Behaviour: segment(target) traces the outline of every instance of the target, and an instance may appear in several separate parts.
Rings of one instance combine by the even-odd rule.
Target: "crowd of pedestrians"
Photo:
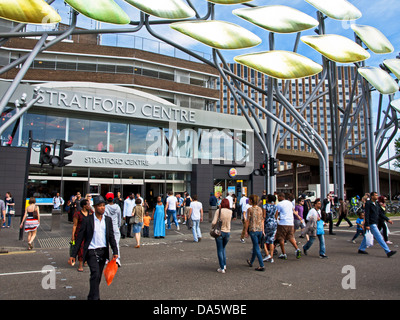
[[[199,201],[197,195],[190,195],[186,192],[182,195],[169,192],[165,198],[159,196],[151,207],[138,193],[132,193],[124,200],[119,192],[116,194],[109,192],[104,197],[98,196],[93,199],[88,195],[83,199],[79,191],[66,202],[57,193],[53,200],[53,209],[59,209],[65,204],[64,208],[68,213],[68,219],[72,224],[70,258],[69,263],[73,266],[78,259],[78,272],[82,272],[86,262],[91,271],[89,299],[99,298],[98,288],[105,262],[108,258],[108,247],[111,246],[116,263],[121,267],[120,238],[135,238],[136,244],[134,248],[141,248],[141,237],[166,238],[166,230],[173,228],[178,232],[183,224],[192,231],[194,243],[200,242],[204,236],[200,226],[204,216],[203,204]],[[268,194],[264,191],[261,197],[252,193],[248,198],[244,194],[239,198],[229,194],[224,198],[219,194],[210,193],[209,208],[214,215],[211,221],[212,226],[221,220],[221,235],[215,239],[218,261],[219,265],[217,271],[221,273],[227,273],[227,246],[231,238],[231,222],[239,218],[243,226],[239,239],[241,243],[246,243],[246,239],[250,238],[252,245],[251,255],[245,262],[252,268],[257,259],[256,271],[265,271],[265,263],[273,263],[280,249],[279,259],[287,260],[292,246],[295,259],[300,259],[302,255],[308,255],[316,239],[319,243],[319,258],[327,259],[325,240],[325,226],[328,226],[329,235],[333,235],[333,218],[334,202],[330,193],[325,199],[317,199],[313,204],[303,196],[295,200],[291,194]],[[358,249],[358,254],[368,254],[367,232],[382,247],[389,258],[397,252],[389,249],[391,243],[388,238],[388,224],[394,224],[385,214],[385,197],[378,195],[375,191],[363,197],[357,219],[354,224],[348,218],[349,208],[343,199],[339,199],[337,228],[343,220],[347,222],[349,228],[356,226],[354,234],[350,241],[355,244],[358,238],[363,237]],[[40,213],[35,198],[31,197],[19,227],[28,233],[28,249],[32,250],[40,220]],[[6,193],[5,201],[0,200],[0,211],[3,228],[10,225],[14,201],[10,193]],[[300,238],[306,238],[306,243],[300,249],[295,238],[298,229]]]
[[[237,217],[237,213],[233,214],[236,207],[242,216],[243,229],[240,238],[241,243],[245,243],[245,238],[250,237],[252,242],[252,258],[245,260],[251,268],[257,258],[259,266],[254,269],[258,271],[265,271],[264,262],[273,263],[276,247],[280,247],[281,252],[279,259],[287,260],[288,256],[286,252],[287,243],[294,247],[294,256],[299,260],[302,254],[307,255],[317,237],[319,242],[319,258],[327,259],[325,240],[325,226],[328,225],[329,234],[334,236],[333,227],[333,196],[329,193],[325,199],[316,199],[313,204],[303,196],[294,201],[293,196],[280,193],[276,195],[268,194],[264,191],[261,201],[257,195],[242,196],[239,202],[233,205],[228,196],[220,202],[213,194],[210,198],[210,206],[214,206],[215,201],[220,210],[216,209],[212,223],[216,224],[218,219],[222,220],[222,232],[220,237],[216,239],[217,253],[219,264],[218,272],[226,273],[226,247],[230,238],[230,222]],[[389,258],[397,252],[389,249],[388,244],[392,244],[387,237],[387,223],[394,223],[385,216],[385,197],[379,197],[375,191],[365,197],[363,207],[356,222],[357,228],[356,233],[351,241],[355,244],[355,239],[360,235],[364,236],[366,231],[370,231],[376,240],[384,250]],[[344,220],[349,224],[349,229],[354,226],[348,218],[348,208],[343,199],[339,199],[338,221],[336,227]],[[300,228],[300,238],[306,238],[306,242],[301,251],[295,238],[295,232]],[[359,254],[366,254],[366,238],[364,237],[358,251]],[[266,257],[262,258],[262,249]]]

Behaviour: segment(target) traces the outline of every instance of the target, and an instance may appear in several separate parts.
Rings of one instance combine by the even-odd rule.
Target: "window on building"
[[[73,148],[73,149],[78,150],[88,150],[89,148],[89,138],[90,126],[90,122],[89,120],[77,119],[71,118],[69,122],[69,128],[68,139],[69,141],[74,143]]]
[[[115,123],[110,123],[110,135],[109,139],[110,143],[108,148],[109,152],[122,153],[126,153],[127,141],[127,124]]]

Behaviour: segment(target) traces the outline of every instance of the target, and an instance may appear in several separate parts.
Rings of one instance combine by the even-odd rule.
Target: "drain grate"
[[[59,237],[57,238],[51,238],[41,239],[37,239],[39,244],[41,248],[69,248],[70,244],[69,245],[70,239],[69,237]]]

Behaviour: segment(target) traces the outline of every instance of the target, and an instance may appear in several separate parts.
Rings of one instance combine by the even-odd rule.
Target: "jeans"
[[[372,224],[369,226],[372,234],[375,239],[384,250],[387,254],[388,253],[391,251],[385,242],[376,224]],[[359,248],[359,250],[364,251],[366,250],[366,238],[365,236]]]
[[[8,213],[6,215],[7,220],[5,221],[4,222],[3,227],[7,227],[6,226],[10,227],[11,225],[11,219],[13,215],[12,215]]]
[[[252,241],[253,247],[252,256],[250,262],[252,265],[255,260],[256,256],[258,260],[260,267],[264,267],[264,265],[260,249],[260,245],[262,238],[262,232],[260,231],[251,231],[253,232],[249,232],[250,237]]]
[[[364,235],[364,231],[361,229],[357,229],[356,233],[352,239],[353,242],[359,235]]]
[[[325,255],[325,242],[324,235],[317,235],[317,236],[319,240],[320,247],[319,248],[319,255]],[[314,242],[316,238],[316,237],[311,236],[310,235],[309,240],[303,247],[304,250],[309,250],[312,245]]]
[[[171,215],[172,215],[174,223],[175,223],[176,227],[178,227],[179,226],[176,213],[176,210],[167,210],[167,219],[168,229],[172,228],[171,227]]]
[[[203,237],[202,236],[200,228],[200,220],[192,220],[193,224],[192,229],[192,231],[195,243],[196,242],[198,242],[199,238]]]
[[[217,248],[217,254],[219,262],[220,268],[220,269],[224,269],[224,268],[226,265],[226,253],[225,248],[228,242],[230,237],[230,233],[221,232],[221,236],[215,239]]]

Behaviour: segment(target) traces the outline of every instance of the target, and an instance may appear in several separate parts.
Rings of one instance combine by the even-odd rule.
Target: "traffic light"
[[[267,162],[264,162],[260,164],[260,171],[262,176],[266,176],[267,175],[267,171],[268,165],[267,167]]]
[[[60,162],[58,166],[63,167],[61,166],[65,166],[71,163],[73,161],[71,160],[66,158],[72,155],[72,151],[67,150],[67,149],[72,147],[73,145],[73,143],[69,142],[64,141],[66,140],[60,140],[60,147],[59,154]]]
[[[255,169],[253,172],[254,175],[257,176],[265,176],[267,175],[267,171],[268,165],[267,167],[267,162],[262,162],[264,163],[260,163],[259,169]]]
[[[270,172],[270,176],[275,176],[278,172],[278,160],[272,157],[270,157],[270,164],[269,162],[270,166],[269,168]]]
[[[39,163],[43,165],[44,164],[50,164],[51,162],[52,157],[51,154],[51,146],[43,144],[41,146],[40,152]]]

